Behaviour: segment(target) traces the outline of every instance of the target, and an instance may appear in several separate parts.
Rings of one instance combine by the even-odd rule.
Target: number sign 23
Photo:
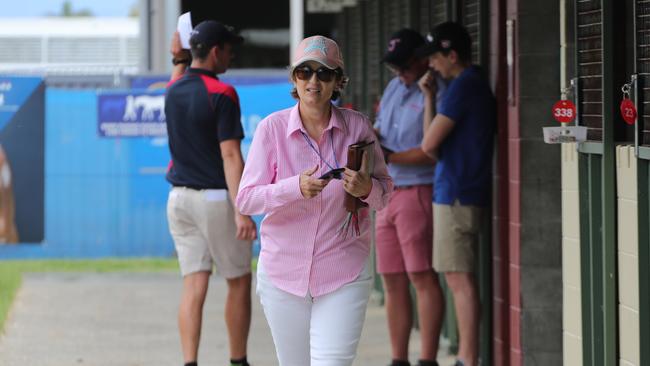
[[[634,103],[628,98],[624,98],[621,103],[620,108],[621,115],[623,119],[627,124],[632,125],[635,123],[637,116],[637,112]]]

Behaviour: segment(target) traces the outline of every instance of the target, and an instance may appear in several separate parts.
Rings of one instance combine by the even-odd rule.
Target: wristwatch
[[[173,65],[184,64],[189,64],[189,59],[180,59],[172,58],[172,63]]]

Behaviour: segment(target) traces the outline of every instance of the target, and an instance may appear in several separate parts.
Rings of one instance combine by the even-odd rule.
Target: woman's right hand
[[[299,179],[300,189],[303,196],[308,199],[312,198],[318,195],[325,187],[329,182],[329,180],[318,179],[311,176],[318,170],[318,164],[316,166],[301,173]]]

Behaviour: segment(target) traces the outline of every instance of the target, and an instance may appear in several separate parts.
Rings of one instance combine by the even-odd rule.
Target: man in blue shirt
[[[434,161],[425,155],[420,147],[424,131],[424,115],[433,108],[433,101],[426,102],[423,92],[430,93],[430,88],[417,85],[436,81],[428,71],[428,61],[426,57],[415,57],[415,50],[424,44],[424,37],[412,29],[402,29],[392,35],[382,61],[392,70],[395,76],[388,84],[382,97],[375,127],[378,132],[388,166],[389,172],[395,183],[395,189],[386,208],[377,213],[376,229],[377,271],[382,274],[386,298],[386,307],[393,359],[391,366],[409,366],[408,347],[413,318],[409,282],[413,284],[417,297],[417,308],[421,333],[421,355],[418,366],[437,366],[436,358],[444,307],[444,300],[437,275],[432,269],[432,233],[433,229],[431,200],[434,169]],[[439,89],[444,89],[444,82]]]
[[[427,38],[427,44],[418,50],[419,55],[429,55],[429,65],[450,82],[437,112],[423,139],[422,150],[429,156],[437,159],[434,183],[434,268],[439,272],[443,272],[453,295],[458,319],[460,342],[456,366],[477,366],[478,360],[479,296],[474,274],[476,263],[476,247],[480,228],[490,202],[491,169],[496,117],[496,107],[495,100],[489,85],[476,67],[471,65],[471,39],[466,29],[457,23],[447,22],[435,27]]]

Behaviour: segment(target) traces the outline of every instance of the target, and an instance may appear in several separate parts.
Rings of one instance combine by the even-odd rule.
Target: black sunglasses
[[[303,81],[310,80],[313,74],[315,73],[319,81],[325,82],[329,82],[333,80],[338,74],[337,70],[333,70],[323,67],[321,67],[316,70],[314,70],[307,66],[301,66],[294,69],[294,74],[298,79]]]

